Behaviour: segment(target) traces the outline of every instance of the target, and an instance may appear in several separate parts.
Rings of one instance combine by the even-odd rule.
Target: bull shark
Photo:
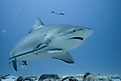
[[[37,18],[34,25],[33,26],[32,30],[24,37],[20,40],[12,50],[10,54],[10,59],[13,67],[17,72],[17,62],[18,60],[22,62],[24,64],[22,65],[27,65],[27,61],[34,60],[34,59],[49,58],[61,60],[67,63],[74,63],[73,59],[69,52],[73,49],[81,45],[85,40],[86,39],[90,36],[92,32],[91,28],[81,26],[69,25],[62,24],[58,25],[46,25],[38,18]]]

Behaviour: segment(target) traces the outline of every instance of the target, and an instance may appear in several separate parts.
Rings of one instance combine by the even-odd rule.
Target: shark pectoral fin
[[[17,70],[17,62],[16,58],[12,61],[13,63],[13,67],[15,70],[16,72]]]
[[[74,63],[74,62],[70,54],[68,53],[70,52],[62,52],[64,53],[60,53],[60,54],[51,58],[56,59],[58,59],[63,61],[67,63],[71,63],[69,64],[73,63]]]

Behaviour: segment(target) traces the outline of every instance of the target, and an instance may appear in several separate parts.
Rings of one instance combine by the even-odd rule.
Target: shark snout
[[[84,38],[85,39],[89,37],[93,32],[91,28],[85,28],[81,31],[80,32],[80,36]]]
[[[83,28],[79,29],[76,29],[75,32],[74,31],[68,39],[77,40],[83,41],[84,40],[89,37],[92,33],[92,32],[91,28]]]
[[[92,33],[93,32],[91,28],[77,28],[76,31],[76,33],[74,33],[73,39],[78,39],[82,40],[88,38]]]

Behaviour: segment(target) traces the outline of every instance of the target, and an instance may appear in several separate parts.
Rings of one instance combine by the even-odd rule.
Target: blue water
[[[121,0],[0,0],[0,74],[5,74],[9,73],[15,75],[38,75],[44,73],[70,74],[83,73],[88,71],[96,73],[117,74],[121,74]],[[10,64],[8,59],[10,55],[10,52],[13,47],[16,43],[18,41],[28,33],[31,29],[37,17],[40,17],[44,24],[68,24],[84,26],[89,26],[94,31],[92,35],[79,47],[70,52],[75,62],[74,64],[70,65],[60,61],[48,59],[47,60],[33,61],[28,63],[27,70],[23,71],[24,70],[15,72]],[[50,12],[53,10],[57,12],[62,12],[66,15],[61,15],[53,14]]]

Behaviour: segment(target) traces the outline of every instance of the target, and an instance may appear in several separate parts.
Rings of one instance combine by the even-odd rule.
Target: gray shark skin
[[[28,34],[19,41],[11,52],[10,56],[9,60],[10,59],[14,69],[17,71],[17,60],[22,61],[23,63],[23,65],[27,65],[27,61],[36,59],[49,58],[61,60],[67,63],[74,63],[74,62],[70,54],[69,53],[71,50],[81,45],[85,39],[86,39],[91,35],[92,31],[90,28],[79,26],[67,25],[61,24],[63,25],[44,25],[40,19],[37,19],[33,27],[33,28],[29,34]]]

